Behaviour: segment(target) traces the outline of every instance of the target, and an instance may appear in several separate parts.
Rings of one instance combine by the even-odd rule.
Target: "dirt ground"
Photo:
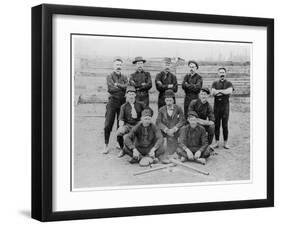
[[[134,176],[133,173],[146,169],[146,167],[141,167],[137,164],[133,164],[128,163],[129,157],[116,158],[119,151],[116,147],[116,124],[111,134],[110,145],[110,153],[106,155],[100,153],[104,145],[104,137],[103,132],[105,108],[105,104],[81,104],[75,106],[74,126],[73,173],[73,189],[82,188],[91,188],[112,186],[135,185],[165,184],[180,183],[245,180],[250,179],[250,109],[249,98],[232,98],[231,100],[231,109],[229,123],[229,144],[231,149],[227,150],[222,148],[216,149],[217,155],[211,156],[205,166],[196,163],[188,162],[191,165],[209,172],[209,176],[204,175],[178,166],[171,168],[171,170],[166,169],[142,175]],[[156,104],[150,104],[155,113],[154,119],[157,113]],[[162,164],[156,164],[152,167],[156,167]],[[178,104],[182,106],[182,101]]]

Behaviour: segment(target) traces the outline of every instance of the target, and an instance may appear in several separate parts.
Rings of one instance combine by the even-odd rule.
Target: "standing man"
[[[188,63],[190,73],[185,75],[182,85],[183,90],[185,91],[184,108],[184,112],[185,118],[187,118],[188,110],[189,105],[192,100],[197,99],[198,99],[198,95],[202,87],[203,81],[202,82],[202,78],[198,73],[197,75],[197,71],[199,67],[197,62],[192,60],[191,59]]]
[[[212,94],[215,98],[214,103],[215,126],[215,137],[216,141],[215,148],[219,147],[220,130],[220,126],[222,122],[224,145],[224,149],[229,149],[228,142],[228,130],[229,108],[229,97],[232,93],[234,89],[232,83],[229,81],[225,79],[226,75],[226,68],[222,67],[218,69],[218,74],[220,79],[217,81],[213,82],[212,87]]]
[[[120,127],[118,128],[117,135],[117,140],[121,149],[119,153],[118,157],[122,157],[124,155],[123,146],[123,136],[129,133],[134,126],[140,121],[141,116],[141,112],[144,110],[145,106],[141,103],[137,102],[135,98],[136,96],[136,91],[134,87],[132,86],[128,86],[126,92],[126,103],[124,103],[121,107],[119,118],[119,123]]]
[[[129,84],[135,87],[136,91],[136,99],[138,102],[142,102],[145,106],[149,106],[149,91],[152,87],[152,85],[151,76],[149,72],[144,71],[143,66],[144,68],[144,63],[147,61],[142,58],[143,57],[136,57],[134,61],[133,62],[136,66],[136,72],[130,75],[129,82]]]
[[[153,159],[160,159],[164,152],[163,145],[163,138],[160,130],[156,126],[156,125],[152,123],[152,113],[151,109],[144,109],[142,113],[141,121],[134,127],[132,129],[129,134],[125,135],[124,146],[124,152],[132,157],[129,162],[132,163],[139,163],[142,158],[147,156]]]
[[[208,134],[208,144],[211,145],[213,140],[215,129],[215,125],[214,123],[215,119],[212,107],[208,101],[209,93],[210,95],[210,91],[209,89],[205,87],[206,88],[201,88],[201,90],[199,94],[199,99],[193,100],[191,102],[189,106],[189,111],[193,111],[197,113],[198,115],[198,124],[204,127]]]
[[[121,73],[123,60],[119,57],[118,57],[114,59],[113,63],[113,67],[114,69],[112,73],[107,76],[107,84],[109,96],[107,105],[106,106],[105,120],[104,131],[105,144],[104,149],[102,153],[106,155],[109,151],[109,147],[108,147],[110,135],[116,117],[117,119],[117,127],[119,127],[118,120],[121,105],[125,102],[125,93],[128,82],[127,77],[125,76]]]
[[[188,118],[189,124],[185,126],[182,127],[180,131],[180,135],[178,140],[179,144],[179,148],[177,150],[178,155],[180,156],[180,160],[183,162],[188,161],[186,160],[195,161],[204,164],[206,164],[206,158],[208,158],[213,150],[208,144],[205,128],[200,125],[199,125],[197,121],[198,117],[197,113],[193,111],[189,111],[191,112],[188,112]]]
[[[158,110],[163,106],[165,105],[165,97],[164,97],[166,89],[167,90],[171,90],[175,93],[177,92],[178,88],[177,79],[175,75],[170,71],[171,69],[171,58],[164,58],[163,67],[164,70],[157,74],[156,77],[155,82],[156,88],[159,92],[158,103]],[[174,104],[175,102],[175,97],[174,99]]]
[[[180,129],[185,123],[184,115],[182,110],[181,107],[175,104],[174,101],[175,96],[172,90],[166,90],[165,95],[165,101],[166,105],[160,108],[158,114],[158,116],[156,120],[156,124],[161,131],[164,138],[164,143],[167,143],[165,153],[166,157],[167,156],[171,155],[176,152],[177,146],[177,141],[179,134]]]

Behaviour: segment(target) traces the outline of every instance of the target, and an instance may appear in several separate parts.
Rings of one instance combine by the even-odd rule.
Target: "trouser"
[[[175,153],[178,146],[178,143],[179,131],[175,133],[173,137],[166,135],[168,134],[162,133],[162,134],[164,138],[164,143],[165,155],[171,155]]]
[[[164,92],[163,94],[161,94],[163,93],[159,94],[158,101],[158,110],[162,107],[166,105],[165,100]],[[174,102],[176,105],[176,100],[174,96],[173,100],[174,98]]]
[[[215,126],[214,124],[212,125],[208,125],[210,126],[206,125],[204,127],[208,135],[208,144],[211,145],[212,143],[215,131]]]
[[[215,138],[218,142],[219,141],[220,135],[220,127],[222,123],[223,134],[223,138],[225,142],[226,141],[228,140],[228,128],[229,110],[229,103],[221,104],[216,104],[215,102],[214,107],[215,125]]]
[[[152,146],[148,148],[138,147],[135,148],[140,152],[141,156],[142,157],[147,156],[153,146]],[[164,153],[164,149],[162,144],[155,152],[155,157],[159,158],[161,159]],[[133,150],[128,148],[128,147],[125,142],[124,146],[123,151],[124,149],[125,154],[127,154],[132,157],[133,157]]]
[[[210,155],[212,151],[213,150],[209,147],[211,146],[207,146],[205,150],[204,149],[202,153],[201,151],[201,155],[200,158],[208,158]],[[178,147],[177,150],[177,154],[181,157],[183,157],[188,158],[186,153],[185,150],[181,149],[183,148]],[[195,153],[196,152],[192,153],[195,154]]]
[[[119,127],[117,131],[117,140],[121,149],[123,149],[124,144],[124,140],[123,136],[129,133],[134,126],[134,125],[125,124],[125,125]]]
[[[137,102],[141,103],[146,107],[150,106],[149,105],[149,95],[145,96],[139,96],[137,93],[136,100]]]
[[[186,94],[184,101],[184,115],[186,120],[188,115],[188,110],[190,102],[195,99],[198,99],[198,94]]]
[[[117,128],[119,127],[119,123],[118,119],[121,105],[126,101],[124,100],[122,100],[122,101],[110,98],[106,106],[105,120],[104,129],[104,134],[105,144],[108,144],[109,142],[110,134],[112,130],[112,128],[114,124],[115,118],[117,119]]]

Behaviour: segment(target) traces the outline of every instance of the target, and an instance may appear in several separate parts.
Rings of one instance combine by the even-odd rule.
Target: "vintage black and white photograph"
[[[72,159],[71,166],[72,190],[86,189],[119,188],[131,186],[155,185],[200,184],[216,182],[221,183],[245,183],[251,180],[251,74],[252,42],[236,42],[220,40],[202,40],[115,36],[88,34],[71,34],[71,66],[72,94],[71,105],[72,128],[71,149]]]

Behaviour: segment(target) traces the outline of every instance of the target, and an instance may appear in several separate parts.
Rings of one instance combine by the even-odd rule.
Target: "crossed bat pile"
[[[184,167],[205,175],[209,175],[209,172],[207,172],[189,165],[190,164],[179,162],[181,161],[171,158],[170,159],[170,163],[165,165],[153,168],[152,168],[145,170],[137,172],[133,174],[134,176],[139,175],[140,175],[163,169],[173,167],[178,165]]]

